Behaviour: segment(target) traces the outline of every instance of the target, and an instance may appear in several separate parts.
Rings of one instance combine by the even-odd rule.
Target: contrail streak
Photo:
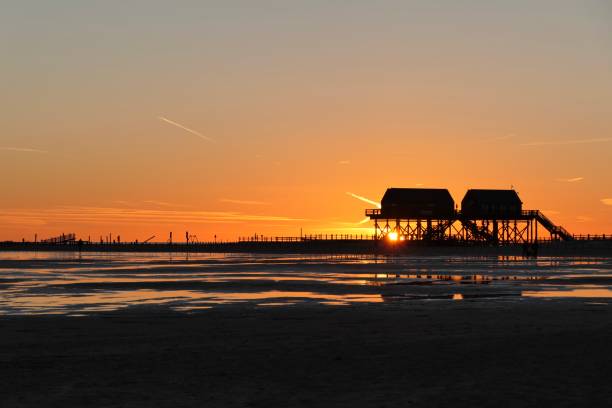
[[[358,195],[350,192],[347,192],[347,194],[354,198],[373,205],[377,207],[377,208],[381,208],[381,204],[380,203]]]
[[[10,147],[0,147],[0,150],[10,151],[23,152],[40,153],[44,154],[48,153],[48,151],[37,149],[30,148]]]
[[[575,178],[561,179],[557,179],[557,181],[564,182],[572,183],[582,181],[585,179],[582,177],[573,177]]]
[[[159,115],[158,119],[186,131],[203,139],[210,142],[214,142],[214,140],[213,139],[183,125],[166,118]]]

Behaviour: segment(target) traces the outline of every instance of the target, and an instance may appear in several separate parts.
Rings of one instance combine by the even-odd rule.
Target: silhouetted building
[[[538,232],[538,224],[550,234],[550,240],[571,240],[575,238],[564,228],[555,224],[540,211],[536,210],[523,211],[521,200],[515,190],[498,190],[476,189],[468,190],[462,201],[461,213],[454,209],[454,202],[448,190],[442,189],[388,188],[381,201],[381,208],[367,209],[364,214],[374,222],[374,238],[380,240],[386,239],[390,242],[409,241],[438,241],[484,243],[496,245],[512,243],[517,244],[535,244],[539,241]]]
[[[461,202],[461,214],[465,217],[469,218],[488,219],[506,219],[516,217],[520,217],[522,212],[522,203],[518,195],[515,190],[499,190],[477,189],[469,189]]]
[[[381,217],[389,218],[414,219],[420,219],[427,218],[429,219],[453,217],[455,213],[454,206],[454,201],[447,189],[429,189],[407,188],[388,188],[381,201]]]

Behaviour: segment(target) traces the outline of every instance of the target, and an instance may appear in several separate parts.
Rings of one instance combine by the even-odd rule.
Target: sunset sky
[[[125,240],[165,239],[170,231],[182,238],[186,230],[203,240],[260,234],[295,236],[304,233],[370,233],[369,224],[359,224],[370,205],[346,193],[350,192],[377,201],[388,187],[448,187],[457,203],[468,188],[517,188],[526,208],[543,210],[550,218],[575,233],[612,233],[612,3],[608,0],[526,0],[364,1],[360,0],[256,1],[7,1],[3,2],[0,17],[1,84],[0,135],[0,241],[41,238],[69,232],[94,239],[110,233]]]

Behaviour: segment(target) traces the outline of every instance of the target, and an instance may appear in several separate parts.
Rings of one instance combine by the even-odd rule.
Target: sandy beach
[[[347,257],[270,255],[92,254],[87,255],[7,252],[0,261],[0,407],[340,407],[607,406],[612,396],[612,353],[612,261],[608,258],[568,258]]]
[[[609,379],[612,374],[612,307],[606,303],[562,300],[547,301],[532,299],[522,302],[408,302],[404,304],[331,307],[315,306],[253,308],[249,306],[233,306],[190,314],[151,310],[111,313],[85,317],[5,317],[0,320],[0,372],[0,404],[4,407],[105,407],[114,406],[147,407],[215,407],[328,406],[332,407],[477,406],[607,406],[612,396],[612,386]]]

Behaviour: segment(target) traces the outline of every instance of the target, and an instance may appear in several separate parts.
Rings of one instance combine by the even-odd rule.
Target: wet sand
[[[276,307],[232,305],[191,313],[177,313],[161,307],[136,308],[81,317],[53,316],[5,316],[0,318],[0,406],[5,407],[254,407],[295,406],[313,407],[498,406],[607,406],[612,398],[612,306],[596,299],[566,299],[554,300],[526,299],[509,301],[418,301],[334,307],[314,304]]]
[[[503,298],[511,298],[518,301],[525,297],[584,297],[612,299],[612,260],[608,258],[550,258],[528,259],[517,257],[382,257],[345,256],[341,257],[272,255],[192,255],[101,253],[84,256],[54,253],[17,253],[0,258],[0,315],[37,315],[54,314],[77,315],[146,307],[163,307],[170,311],[199,310],[247,303],[252,306],[273,304],[296,305],[344,305],[364,303],[395,303],[409,300],[476,299],[493,300]]]
[[[406,257],[250,255],[96,254],[24,253],[14,252],[0,258],[0,407],[339,407],[608,406],[612,396],[612,261],[608,258]]]

